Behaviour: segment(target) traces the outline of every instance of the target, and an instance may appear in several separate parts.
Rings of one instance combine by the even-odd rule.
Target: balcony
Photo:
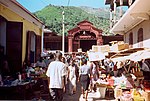
[[[110,29],[112,29],[123,16],[126,12],[126,10],[127,12],[129,8],[133,5],[136,0],[105,0],[105,5],[110,5]]]
[[[115,24],[110,28],[110,32],[112,33],[119,34],[124,34],[128,32],[128,31],[132,29],[136,26],[144,21],[145,21],[149,20],[150,12],[150,0],[136,0],[129,8],[125,13],[118,21],[118,23],[116,19],[116,22],[112,22]]]

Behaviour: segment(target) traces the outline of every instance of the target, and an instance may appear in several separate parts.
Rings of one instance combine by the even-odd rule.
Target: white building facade
[[[129,43],[130,47],[133,48],[150,48],[150,0],[135,0],[129,8],[125,13],[113,26],[110,30],[110,32],[116,34],[120,34],[124,35],[124,39],[125,43]],[[114,1],[113,0],[109,0],[112,1]],[[119,0],[121,1],[123,0]],[[114,0],[115,1],[117,0]]]

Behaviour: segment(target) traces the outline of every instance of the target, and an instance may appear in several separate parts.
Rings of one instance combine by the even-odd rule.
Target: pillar
[[[123,0],[120,0],[120,8],[119,17],[121,18],[123,14],[123,7],[122,9],[123,4]]]
[[[102,36],[99,36],[97,39],[97,45],[100,45],[98,46],[103,45],[103,41]]]
[[[117,7],[116,0],[114,0],[113,4],[114,2],[114,25],[116,22],[116,13]]]
[[[110,29],[112,29],[113,25],[113,21],[112,14],[113,16],[112,12],[112,9],[110,9]]]
[[[133,1],[134,0],[128,0],[129,7],[132,5]]]
[[[73,48],[72,50],[73,46],[73,39],[70,35],[68,38],[68,52],[72,52]]]

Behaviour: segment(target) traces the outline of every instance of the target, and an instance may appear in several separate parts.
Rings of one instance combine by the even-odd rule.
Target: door
[[[27,35],[26,46],[26,61],[28,64],[36,62],[35,59],[36,55],[35,57],[36,49],[36,45],[35,47],[36,41],[36,36],[35,32],[31,31],[28,31]]]
[[[15,73],[21,71],[22,65],[22,35],[23,23],[21,22],[12,22],[8,21],[6,27],[6,55],[8,60],[9,66],[10,69],[12,73]]]
[[[41,54],[41,37],[42,36],[38,35],[36,37],[36,59],[35,57],[36,61],[39,59],[39,58]]]
[[[82,51],[85,52],[90,49],[92,49],[92,45],[96,45],[96,40],[80,40],[80,48],[82,48]]]

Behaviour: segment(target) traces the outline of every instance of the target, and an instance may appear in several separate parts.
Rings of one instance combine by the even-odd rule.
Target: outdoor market
[[[128,44],[126,43],[119,42],[115,44],[112,44],[111,49],[112,49],[111,52],[107,45],[103,46],[97,46],[95,49],[93,45],[93,49],[94,48],[96,52],[93,52],[91,56],[92,56],[91,62],[92,61],[97,61],[99,60],[105,62],[103,63],[105,64],[100,66],[106,69],[105,70],[111,75],[103,74],[101,72],[101,79],[98,81],[96,83],[99,88],[102,97],[105,97],[105,93],[108,92],[112,94],[114,94],[115,99],[119,99],[122,101],[132,101],[134,98],[134,101],[149,101],[150,99],[150,77],[149,79],[150,74],[150,70],[149,66],[150,60],[150,49],[142,48],[129,48]],[[104,56],[103,54],[107,54],[106,53],[108,54]],[[93,54],[95,54],[95,58],[94,56]],[[98,53],[101,52],[101,54]],[[89,59],[90,61],[90,56]]]
[[[78,0],[32,0],[0,0],[0,100],[20,100],[43,101],[150,101],[150,23],[150,0]]]

